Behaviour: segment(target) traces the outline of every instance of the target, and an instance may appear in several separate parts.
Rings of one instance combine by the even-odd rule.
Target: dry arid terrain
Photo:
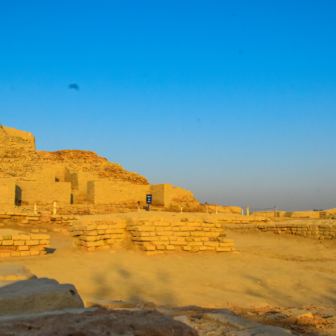
[[[329,241],[313,240],[285,235],[276,235],[272,233],[240,233],[229,231],[228,238],[234,238],[236,247],[241,253],[195,253],[173,252],[165,255],[147,256],[142,252],[124,247],[112,251],[84,252],[72,246],[72,239],[68,235],[51,233],[51,245],[55,252],[37,258],[31,257],[0,260],[1,264],[17,264],[24,265],[33,273],[40,277],[56,278],[60,283],[71,283],[75,285],[83,299],[107,299],[131,301],[151,301],[158,305],[169,305],[176,306],[197,305],[205,307],[223,307],[232,305],[243,306],[271,306],[294,307],[310,305],[336,306],[336,244],[334,240]]]

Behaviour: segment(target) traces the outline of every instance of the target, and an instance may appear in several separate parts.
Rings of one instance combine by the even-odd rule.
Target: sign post
[[[148,211],[150,211],[150,204],[152,204],[152,194],[147,194],[146,197],[146,202],[148,205]]]

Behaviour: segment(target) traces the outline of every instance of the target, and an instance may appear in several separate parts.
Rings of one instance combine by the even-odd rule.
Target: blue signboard
[[[152,204],[152,194],[147,194],[146,197],[146,203],[148,204]]]

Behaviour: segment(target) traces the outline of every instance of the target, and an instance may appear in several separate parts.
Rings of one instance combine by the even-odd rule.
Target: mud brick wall
[[[2,211],[0,211],[0,227],[6,226],[10,227],[13,224],[17,225],[18,224],[26,225],[28,226],[33,224],[36,225],[42,225],[57,224],[65,226],[71,226],[75,220],[80,219],[80,216],[67,216],[44,214],[37,214],[26,212]]]
[[[14,179],[0,179],[0,205],[13,206],[15,205],[15,192],[16,188],[15,181]]]
[[[233,240],[225,238],[221,224],[201,220],[189,222],[187,219],[174,221],[162,219],[134,219],[128,223],[126,230],[131,233],[133,243],[140,246],[145,251],[165,250],[172,251],[179,247],[184,251],[197,252],[205,251],[226,252],[235,251],[234,247]]]
[[[73,242],[74,246],[80,246],[83,250],[88,251],[93,251],[105,249],[109,249],[113,245],[122,243],[125,239],[126,235],[126,231],[125,229],[127,224],[125,220],[115,221],[93,221],[89,220],[84,222],[79,221],[71,227],[69,229],[69,233],[73,238]]]
[[[320,223],[281,223],[257,224],[227,225],[224,227],[230,230],[235,230],[243,232],[253,231],[266,232],[273,232],[276,234],[287,234],[300,236],[313,239],[336,239],[336,221],[319,221]]]
[[[58,182],[36,181],[35,182],[29,181],[17,181],[16,184],[20,190],[19,195],[15,196],[20,199],[22,205],[35,204],[52,204],[56,200],[62,204],[70,204],[71,196],[71,182]]]
[[[144,202],[146,198],[146,194],[150,194],[150,185],[135,185],[129,182],[121,181],[111,181],[97,180],[95,181],[89,181],[87,185],[88,185],[88,200],[92,201],[95,204],[123,204],[133,202],[142,201]]]
[[[19,231],[7,229],[0,229],[0,257],[14,257],[31,256],[42,255],[48,253],[44,250],[49,247],[50,241],[50,236],[46,234],[31,234]]]

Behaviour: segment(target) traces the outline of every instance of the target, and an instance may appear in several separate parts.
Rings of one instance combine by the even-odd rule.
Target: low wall
[[[210,251],[219,252],[228,252],[235,251],[234,247],[233,240],[225,238],[224,231],[220,224],[201,220],[195,220],[191,222],[187,220],[173,221],[164,219],[158,220],[148,219],[134,219],[126,228],[132,235],[133,244],[140,245],[142,249],[146,251],[165,250],[171,251],[178,247],[182,248],[183,251],[196,252]]]
[[[0,257],[15,257],[30,256],[41,255],[46,254],[45,248],[49,247],[50,240],[50,236],[46,234],[32,234],[14,230],[8,229],[0,229]]]
[[[182,250],[188,252],[203,252],[207,251],[220,252],[235,252],[234,244],[232,239],[226,239],[221,224],[201,220],[189,222],[187,219],[173,221],[168,219],[148,218],[133,218],[125,220],[78,220],[69,230],[70,234],[73,238],[74,245],[79,246],[86,251],[92,251],[106,249],[121,243],[128,238],[136,245],[149,254],[157,254],[166,251]]]
[[[127,224],[125,220],[115,221],[93,221],[89,220],[84,222],[78,221],[76,224],[69,228],[69,232],[73,239],[73,245],[82,247],[86,251],[93,251],[105,249],[109,249],[113,245],[122,243],[125,239],[126,235],[125,229]]]
[[[71,182],[55,182],[37,181],[33,182],[29,181],[23,181],[17,180],[16,184],[18,188],[16,198],[21,201],[21,205],[32,205],[36,203],[39,204],[52,204],[56,199],[58,203],[66,204],[70,204],[71,196]]]
[[[10,227],[12,224],[17,225],[41,225],[58,224],[64,226],[71,226],[74,221],[78,220],[81,216],[67,216],[44,214],[35,214],[32,212],[24,212],[4,211],[0,211],[0,227],[6,226]]]
[[[235,230],[243,232],[253,231],[266,232],[273,232],[276,234],[285,234],[296,235],[308,238],[315,239],[336,239],[336,222],[326,221],[322,221],[325,223],[304,223],[304,221],[300,223],[281,223],[255,224],[239,224],[241,225],[227,224],[222,227],[231,230]]]
[[[270,218],[278,217],[299,218],[313,218],[311,219],[325,218],[325,212],[323,211],[305,211],[289,212],[281,211],[273,212],[275,211],[271,211],[267,212],[256,212],[249,214],[252,216],[262,216]]]

